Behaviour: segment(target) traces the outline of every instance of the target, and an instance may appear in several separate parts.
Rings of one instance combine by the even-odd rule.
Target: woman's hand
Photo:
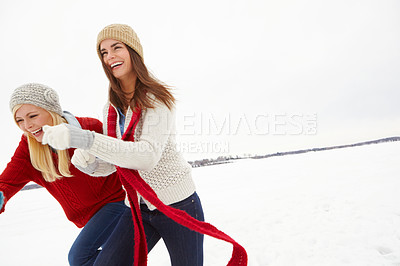
[[[71,159],[71,163],[78,169],[83,172],[90,175],[94,173],[98,167],[98,162],[96,159],[96,157],[85,150],[81,149],[77,148],[79,149],[75,149],[74,153]]]
[[[66,124],[59,124],[61,125],[51,126],[46,126],[48,125],[43,126],[44,136],[43,134],[42,143],[43,145],[47,144],[54,148],[55,149],[60,150],[64,150],[70,148],[70,139],[71,139],[70,135],[70,131],[67,127]]]
[[[83,168],[87,168],[87,167],[95,162],[95,156],[86,151],[82,149],[76,149],[71,159],[72,164]]]
[[[80,128],[63,123],[59,125],[53,126],[43,126],[44,134],[42,140],[42,144],[47,144],[55,149],[59,150],[63,150],[71,148],[80,148],[85,150],[90,148],[92,146],[94,138],[94,133],[88,130],[84,130]]]

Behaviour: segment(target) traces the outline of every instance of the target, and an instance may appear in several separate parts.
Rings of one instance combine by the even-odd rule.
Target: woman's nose
[[[27,121],[26,121],[24,125],[27,130],[28,128],[28,130],[32,128],[33,126],[33,124],[31,122]]]
[[[109,60],[115,58],[115,54],[111,51],[107,53],[107,59]]]

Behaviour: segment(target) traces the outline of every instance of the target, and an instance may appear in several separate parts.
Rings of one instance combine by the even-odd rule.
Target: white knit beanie
[[[112,39],[120,41],[130,47],[139,54],[143,60],[143,49],[139,39],[136,33],[130,26],[123,24],[112,24],[107,26],[98,34],[97,41],[97,52],[101,60],[102,58],[100,51],[100,45],[103,40],[108,39]]]
[[[16,89],[11,96],[10,103],[10,107],[11,113],[16,105],[25,104],[31,104],[42,108],[46,110],[54,112],[62,116],[63,114],[58,95],[55,90],[45,85],[37,83],[29,83],[21,86]]]

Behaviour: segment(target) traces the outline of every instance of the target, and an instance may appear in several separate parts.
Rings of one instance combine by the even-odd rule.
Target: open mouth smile
[[[37,136],[42,132],[42,128],[39,129],[35,131],[31,132],[32,135]]]
[[[114,69],[122,65],[124,63],[122,62],[116,62],[110,65],[111,69]]]

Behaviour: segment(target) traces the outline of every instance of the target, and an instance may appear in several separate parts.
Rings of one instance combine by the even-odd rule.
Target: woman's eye
[[[36,115],[31,115],[30,118],[34,118],[38,116]]]

